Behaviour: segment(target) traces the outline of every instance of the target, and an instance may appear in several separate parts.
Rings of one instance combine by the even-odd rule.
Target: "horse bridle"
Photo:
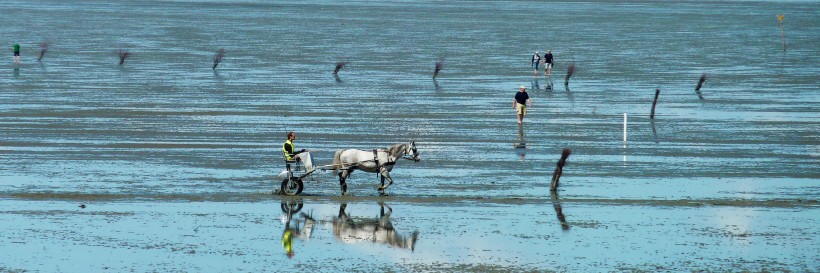
[[[404,153],[401,158],[404,159],[416,161],[418,161],[418,153],[414,143],[412,141],[409,146],[406,148]],[[410,152],[412,152],[413,156],[409,156]]]

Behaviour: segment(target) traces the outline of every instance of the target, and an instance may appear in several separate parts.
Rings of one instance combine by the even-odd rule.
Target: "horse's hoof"
[[[390,196],[390,194],[384,192],[380,192],[380,196]]]

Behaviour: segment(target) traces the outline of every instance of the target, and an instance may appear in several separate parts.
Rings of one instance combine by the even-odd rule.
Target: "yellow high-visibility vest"
[[[295,146],[293,146],[293,144],[291,140],[288,140],[283,144],[282,149],[285,157],[288,161],[292,160],[292,158],[291,154],[287,151],[285,147],[288,145],[289,145],[292,147],[292,151],[296,152],[295,151]]]
[[[292,244],[293,240],[291,231],[290,230],[286,230],[283,235],[282,242],[284,249],[285,247],[286,253],[290,253],[292,250]]]

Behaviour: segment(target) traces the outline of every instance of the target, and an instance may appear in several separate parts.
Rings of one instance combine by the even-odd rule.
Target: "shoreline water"
[[[220,1],[10,1],[0,2],[0,14],[7,14],[0,45],[22,45],[21,65],[0,65],[0,221],[6,229],[0,243],[0,272],[261,271],[504,271],[816,271],[820,261],[809,254],[818,252],[817,205],[820,168],[818,86],[820,67],[819,3],[730,1],[673,3],[556,2],[502,1],[480,2],[358,2],[240,3]],[[423,161],[401,162],[394,168],[390,197],[378,197],[374,175],[357,172],[349,180],[351,197],[339,197],[338,179],[324,172],[310,178],[300,199],[270,195],[279,183],[275,177],[283,167],[280,147],[288,130],[300,134],[296,147],[314,150],[317,164],[328,162],[336,149],[372,149],[415,140]],[[380,201],[392,206],[393,231],[403,236],[419,231],[413,252],[377,243],[349,244],[335,239],[331,223],[343,204],[358,224],[379,221]],[[283,250],[280,203],[300,200],[319,222],[313,239],[295,239],[296,255],[288,259]],[[529,54],[550,49],[556,57],[552,78],[532,77]],[[528,86],[533,105],[520,128],[509,105],[519,85]],[[549,198],[549,179],[563,148],[571,148],[557,200]],[[777,14],[784,14],[787,51],[783,52]],[[628,144],[622,143],[622,114],[629,113]],[[648,119],[655,88],[661,89],[654,120]],[[33,63],[42,41],[50,45],[41,63]],[[571,63],[577,66],[568,88],[561,81]],[[217,69],[213,69],[213,54],[221,47],[226,52]],[[132,53],[123,65],[118,65],[117,48]],[[710,75],[698,94],[693,89],[703,73]],[[333,69],[339,61],[349,62],[334,78]],[[443,69],[431,80],[437,62],[443,59]],[[4,51],[0,63],[11,62],[11,52]]]

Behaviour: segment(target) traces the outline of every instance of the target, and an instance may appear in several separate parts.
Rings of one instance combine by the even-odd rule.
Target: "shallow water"
[[[157,215],[171,222],[184,211],[208,210],[227,211],[199,221],[216,225],[242,210],[268,206],[275,215],[279,197],[268,194],[278,187],[275,176],[282,167],[280,146],[287,131],[297,131],[296,147],[312,149],[317,163],[327,165],[337,148],[372,149],[415,140],[422,156],[421,162],[400,161],[392,173],[391,197],[377,198],[375,175],[355,172],[350,179],[351,200],[325,199],[340,194],[337,180],[329,173],[319,173],[306,182],[307,207],[317,206],[325,218],[343,201],[362,206],[368,215],[375,215],[377,199],[390,203],[403,227],[420,229],[419,249],[394,259],[339,245],[323,249],[306,244],[294,259],[287,259],[273,241],[271,253],[245,256],[225,264],[227,271],[262,271],[260,262],[286,262],[294,268],[338,251],[357,256],[357,261],[337,260],[332,266],[343,271],[359,268],[382,270],[394,264],[407,271],[563,270],[594,271],[633,268],[651,270],[655,264],[674,268],[734,268],[760,270],[767,265],[761,257],[780,262],[772,267],[800,271],[817,270],[818,259],[794,253],[764,253],[773,243],[764,235],[772,229],[793,230],[777,238],[788,248],[817,253],[817,231],[808,215],[816,215],[820,172],[820,92],[820,16],[817,2],[719,2],[651,3],[490,1],[486,2],[334,2],[270,3],[266,1],[3,1],[0,10],[5,26],[0,45],[22,44],[23,64],[13,65],[9,55],[0,68],[0,198],[5,223],[51,223],[36,229],[66,232],[65,222],[50,221],[82,203],[101,202],[105,213],[127,213],[112,233]],[[510,247],[481,249],[466,243],[453,250],[498,256],[444,256],[426,241],[436,222],[445,221],[464,233],[486,233],[494,223],[486,219],[473,227],[474,218],[497,219],[509,223],[508,237],[520,238],[541,215],[534,212],[500,217],[498,211],[540,210],[553,215],[548,186],[557,160],[565,146],[573,150],[561,179],[560,198],[571,203],[572,219],[595,221],[612,228],[633,227],[612,238],[599,225],[586,234],[578,227],[558,234],[574,237],[575,251],[541,253],[569,245],[548,240],[560,235],[543,232],[537,240],[516,240],[533,251],[511,252],[537,261],[508,264]],[[20,252],[3,251],[0,270],[54,271],[58,259],[73,259],[77,272],[107,266],[112,269],[205,271],[214,256],[185,255],[167,261],[162,251],[136,250],[153,263],[135,260],[102,262],[63,254],[74,250],[47,233],[31,244],[55,245],[58,250],[35,266]],[[751,222],[778,221],[776,226],[749,226],[743,253],[725,253],[738,236],[708,235],[731,229],[724,225],[695,226],[705,233],[681,229],[699,222],[683,216],[712,218],[733,213]],[[191,239],[199,253],[231,258],[221,247],[226,243],[259,244],[252,238],[226,238],[220,233]],[[553,50],[557,62],[551,78],[533,76],[528,62],[533,51]],[[519,85],[526,85],[534,103],[522,127],[517,126],[510,102]],[[654,242],[704,243],[703,260],[690,266],[692,246],[657,246],[648,241],[618,243],[621,239],[650,233]],[[122,236],[86,251],[129,251],[112,243],[140,244],[159,230]],[[672,223],[669,227],[647,219],[639,226],[614,218],[623,212],[633,214],[645,213]],[[787,51],[783,53],[776,14],[785,14]],[[618,250],[599,254],[584,245],[634,249],[640,258]],[[655,87],[661,90],[654,121],[648,119]],[[654,250],[680,253],[651,261],[643,257]],[[216,70],[211,69],[215,52],[225,47],[226,57]],[[699,98],[693,89],[702,73],[710,75]],[[436,61],[444,57],[445,66],[436,81],[430,78]],[[133,53],[123,66],[117,66],[117,48]],[[563,76],[571,62],[578,68],[565,89]],[[42,63],[35,62],[42,41],[51,43]],[[335,78],[331,73],[337,60],[350,62]],[[623,112],[628,114],[627,143],[623,144]],[[483,268],[459,268],[476,260],[487,261]],[[83,225],[85,216],[67,219],[69,226]],[[535,258],[554,255],[563,267]],[[263,229],[281,233],[281,226],[266,222]],[[13,230],[24,237],[37,237],[38,231]],[[171,237],[168,244],[186,244],[186,237]],[[441,235],[460,243],[468,235]],[[179,223],[167,226],[186,230],[191,224]],[[168,208],[141,211],[140,206]],[[331,241],[325,233],[315,241]],[[527,149],[513,148],[523,141]]]
[[[37,271],[146,271],[313,271],[332,272],[357,270],[370,272],[392,270],[412,272],[427,271],[586,271],[594,269],[668,271],[729,269],[814,271],[818,262],[816,244],[808,243],[819,235],[816,210],[810,207],[698,206],[623,204],[538,200],[497,203],[481,201],[423,202],[387,201],[384,213],[378,202],[349,200],[306,199],[288,222],[279,202],[173,202],[157,200],[150,202],[93,202],[79,209],[74,201],[17,201],[0,215],[0,219],[9,230],[0,241],[15,251],[2,262],[11,269],[29,269]],[[302,234],[292,242],[293,257],[288,259],[281,240],[286,227]],[[350,221],[338,221],[342,207]]]

